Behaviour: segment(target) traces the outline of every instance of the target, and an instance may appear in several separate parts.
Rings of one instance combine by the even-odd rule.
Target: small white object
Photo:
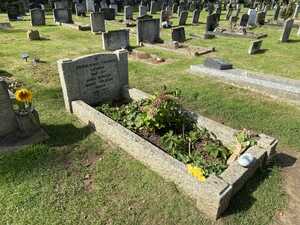
[[[243,167],[248,167],[253,163],[255,159],[252,154],[248,153],[244,153],[246,154],[241,155],[238,160],[238,163]]]

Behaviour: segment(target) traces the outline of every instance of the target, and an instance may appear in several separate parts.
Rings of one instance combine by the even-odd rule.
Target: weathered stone
[[[251,44],[249,48],[248,53],[251,55],[257,53],[261,51],[261,48],[263,40],[261,39],[257,40],[256,40],[252,42],[251,43]]]
[[[181,11],[179,18],[179,26],[181,26],[185,25],[188,17],[188,11]]]
[[[82,100],[91,105],[97,104],[102,102],[116,100],[121,97],[121,90],[123,87],[128,85],[128,52],[125,50],[120,50],[113,53],[101,53],[85,56],[72,60],[68,59],[60,60],[58,62],[58,67],[63,93],[66,108],[68,111],[72,111],[71,102],[75,100]]]
[[[45,25],[46,23],[45,18],[45,14],[44,10],[38,9],[37,8],[35,9],[30,10],[31,22],[32,26],[38,26]]]
[[[140,5],[139,8],[139,17],[143,16],[147,14],[147,7],[142,5]]]
[[[280,40],[282,42],[288,42],[290,34],[292,30],[294,22],[294,19],[287,19],[284,24],[283,30]]]
[[[86,0],[86,8],[87,12],[95,12],[95,4],[94,0]]]
[[[124,21],[128,20],[132,20],[133,18],[133,10],[131,6],[124,6]]]
[[[178,28],[173,28],[172,31],[172,41],[183,42],[186,40],[185,34],[185,30],[184,27],[176,27]]]
[[[110,31],[103,33],[102,32],[103,49],[106,50],[114,51],[120,49],[128,49],[129,47],[129,30],[125,29],[121,30],[118,30]]]
[[[61,1],[55,1],[54,4],[54,8],[57,9],[68,9],[69,8],[69,4],[67,0],[63,0]]]
[[[158,19],[139,19],[138,17],[137,22],[137,43],[139,46],[140,42],[151,43],[159,42],[160,40],[160,20]]]
[[[249,9],[248,12],[249,17],[248,21],[248,25],[251,26],[256,26],[256,18],[257,14],[255,9]]]
[[[40,38],[41,40],[40,35],[38,30],[28,30],[27,33],[27,39],[30,40],[40,40]]]
[[[91,13],[90,15],[91,31],[95,33],[100,32],[105,32],[105,22],[104,13],[102,12],[94,12],[96,13]]]
[[[87,12],[86,8],[86,4],[80,3],[76,3],[75,6],[75,12],[76,16],[86,16],[86,12]]]

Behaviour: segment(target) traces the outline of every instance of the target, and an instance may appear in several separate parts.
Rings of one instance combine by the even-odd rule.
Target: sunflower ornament
[[[25,88],[21,88],[23,89],[18,89],[15,94],[17,105],[18,103],[19,109],[20,111],[25,112],[23,111],[27,112],[31,109],[32,103],[32,92],[29,90]]]

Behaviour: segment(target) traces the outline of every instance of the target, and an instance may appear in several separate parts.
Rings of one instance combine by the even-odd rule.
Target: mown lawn
[[[52,15],[47,15],[48,26],[38,28],[42,36],[50,40],[31,42],[26,39],[26,31],[30,28],[29,21],[12,22],[14,29],[10,31],[0,31],[0,76],[11,76],[21,81],[34,92],[34,103],[39,112],[43,126],[50,136],[49,140],[42,144],[29,146],[18,152],[0,153],[0,224],[171,224],[216,224],[207,220],[197,211],[192,202],[179,192],[172,183],[167,182],[119,149],[98,137],[87,127],[83,125],[73,116],[65,112],[56,64],[57,59],[72,58],[102,51],[101,38],[87,32],[82,32],[53,25]],[[300,144],[300,109],[248,91],[220,83],[210,79],[191,76],[187,71],[190,65],[203,62],[204,57],[191,58],[164,51],[148,48],[140,49],[172,60],[172,64],[158,65],[153,66],[137,61],[129,61],[130,85],[151,93],[159,89],[162,85],[181,89],[185,98],[184,106],[237,129],[245,127],[277,137],[280,141],[279,150],[290,149],[298,151]],[[254,32],[267,32],[269,37],[265,39],[263,46],[269,50],[262,54],[251,56],[246,55],[250,40],[221,37],[211,40],[189,40],[193,45],[208,46],[216,46],[217,52],[212,54],[233,62],[237,67],[299,79],[299,55],[300,45],[296,41],[279,45],[280,27],[257,28]],[[256,177],[249,181],[246,186],[233,200],[229,209],[218,223],[222,224],[265,225],[270,224],[277,210],[284,208],[286,199],[281,187],[282,181],[278,167],[275,163],[267,168],[258,172]],[[31,58],[37,57],[46,62],[34,66],[29,62],[22,61],[20,55],[24,52],[28,52]],[[198,26],[186,26],[186,33],[192,32],[201,35],[205,24]],[[108,22],[108,29],[117,29],[123,26],[115,22]],[[165,40],[170,38],[169,30],[164,30],[162,36]],[[291,39],[299,40],[294,29]],[[74,17],[77,21],[88,22],[87,18],[81,19]],[[135,47],[135,38],[132,34],[131,42]],[[1,14],[0,21],[5,19],[5,15]],[[201,15],[201,21],[204,21],[205,15]]]

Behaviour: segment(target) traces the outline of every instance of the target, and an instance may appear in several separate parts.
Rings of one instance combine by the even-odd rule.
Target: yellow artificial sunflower
[[[23,88],[18,90],[17,90],[15,94],[17,102],[18,101],[24,103],[31,103],[32,101],[32,92],[30,90]]]
[[[207,179],[206,178],[204,175],[204,172],[202,168],[195,166],[191,165],[193,164],[188,164],[187,167],[188,172],[193,176],[196,178],[197,178],[198,181],[203,182]]]

